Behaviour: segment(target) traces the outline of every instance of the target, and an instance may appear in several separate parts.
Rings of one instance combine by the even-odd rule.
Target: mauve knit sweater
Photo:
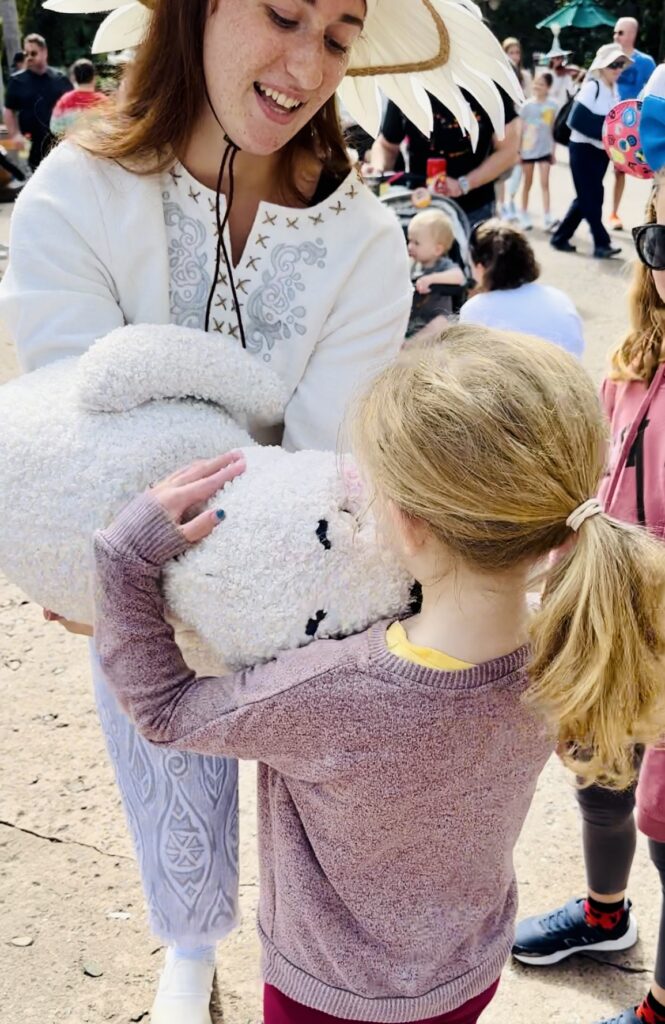
[[[184,662],[165,616],[160,587],[160,565],[187,548],[187,542],[156,501],[145,494],[130,504],[109,529],[96,535],[96,640],[104,671],[123,706],[149,741],[196,752],[257,760],[260,870],[259,924],[265,980],[297,1001],[333,1015],[362,1021],[412,1022],[451,1011],[488,988],[498,978],[512,945],[516,902],[513,852],[540,772],[553,747],[552,738],[524,706],[526,649],[464,671],[449,672],[422,667],[390,654],[385,642],[386,622],[342,641],[320,641],[263,665],[223,678],[197,678]]]

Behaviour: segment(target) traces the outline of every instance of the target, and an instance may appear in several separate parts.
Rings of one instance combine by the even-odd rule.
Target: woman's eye
[[[269,17],[270,17],[274,24],[283,29],[288,30],[297,27],[298,22],[294,20],[286,18],[281,15],[275,10],[272,8],[268,8]]]
[[[331,51],[339,55],[347,55],[349,51],[349,47],[342,44],[330,37],[326,39],[326,44]]]

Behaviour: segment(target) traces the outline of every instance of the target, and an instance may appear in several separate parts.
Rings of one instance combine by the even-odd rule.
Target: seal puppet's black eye
[[[331,550],[332,545],[328,537],[328,529],[329,525],[327,520],[323,519],[319,521],[319,523],[316,532],[318,538],[325,550]]]
[[[306,635],[309,637],[315,637],[320,625],[326,618],[326,614],[322,609],[316,612],[316,617],[309,620],[306,627]]]

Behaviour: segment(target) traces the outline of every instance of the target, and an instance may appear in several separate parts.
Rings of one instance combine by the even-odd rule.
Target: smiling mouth
[[[283,114],[290,114],[296,112],[304,105],[302,101],[256,82],[254,82],[254,89],[264,102],[276,112]]]

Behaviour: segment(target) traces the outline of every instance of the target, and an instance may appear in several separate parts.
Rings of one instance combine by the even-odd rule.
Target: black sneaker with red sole
[[[631,911],[631,902],[626,900],[626,911],[617,913],[617,923],[610,929],[588,924],[584,899],[573,899],[563,906],[543,915],[527,918],[518,924],[515,941],[512,950],[513,957],[523,964],[538,966],[553,965],[576,953],[621,951],[630,948],[636,943],[638,935],[637,923]]]

